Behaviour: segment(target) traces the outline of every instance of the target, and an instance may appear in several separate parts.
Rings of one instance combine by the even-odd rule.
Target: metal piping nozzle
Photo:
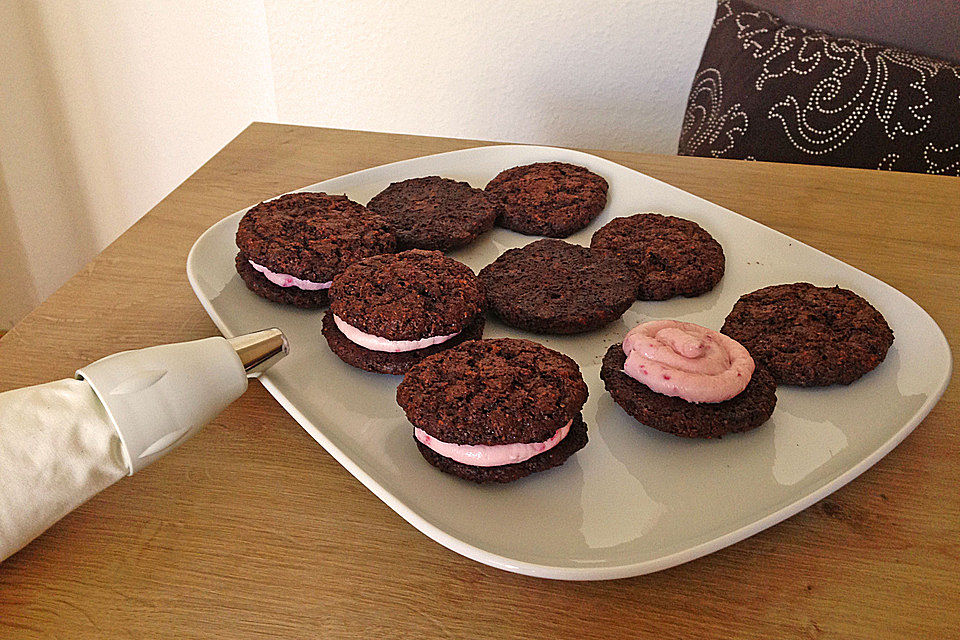
[[[272,328],[264,330],[246,334],[227,339],[228,343],[232,346],[242,363],[248,378],[255,377],[272,366],[289,352],[289,344],[282,331],[277,328]]]

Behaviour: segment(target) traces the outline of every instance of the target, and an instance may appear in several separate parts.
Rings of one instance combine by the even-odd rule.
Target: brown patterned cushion
[[[960,176],[960,66],[886,46],[844,38],[787,24],[780,18],[740,0],[721,0],[686,107],[678,154],[885,169]]]

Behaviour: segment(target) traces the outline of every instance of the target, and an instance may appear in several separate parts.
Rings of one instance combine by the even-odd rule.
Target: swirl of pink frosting
[[[448,341],[459,334],[459,331],[452,334],[428,337],[416,340],[390,340],[386,338],[365,332],[347,323],[334,314],[333,319],[336,325],[344,335],[352,342],[369,350],[393,353],[397,353],[421,349]]]
[[[247,260],[253,268],[264,275],[269,281],[281,287],[295,287],[304,290],[313,291],[331,288],[332,280],[327,282],[321,283],[300,279],[288,274],[284,274],[276,273],[267,268],[252,261]]]
[[[693,403],[717,403],[734,397],[745,389],[755,368],[755,363],[746,348],[728,336],[695,324],[668,320],[659,320],[640,324],[629,332],[623,342],[623,350],[627,358],[623,368],[626,374],[658,393],[678,397]]]
[[[445,442],[432,437],[419,428],[415,428],[415,438],[433,451],[443,456],[464,464],[481,467],[499,466],[522,462],[553,448],[567,435],[572,425],[572,420],[559,429],[547,440],[543,442],[506,444],[502,445],[464,445]]]

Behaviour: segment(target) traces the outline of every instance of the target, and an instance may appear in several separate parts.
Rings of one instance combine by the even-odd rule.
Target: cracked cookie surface
[[[514,167],[503,171],[487,184],[485,191],[501,202],[505,210],[498,221],[498,225],[524,234],[563,238],[585,227],[602,211],[606,204],[608,185],[605,179],[583,167],[562,162],[546,162]]]
[[[553,239],[543,239],[517,249],[510,249],[480,271],[479,276],[483,283],[489,306],[506,324],[537,333],[564,334],[581,333],[599,328],[621,317],[636,298],[639,279],[632,269],[618,259],[592,251],[588,248]]]
[[[467,245],[492,228],[504,208],[482,190],[471,187],[468,183],[435,176],[430,176],[393,183],[369,201],[366,207],[386,220],[397,235],[400,250],[415,248],[431,250],[449,251]]]
[[[502,338],[471,341],[429,357],[409,371],[397,390],[397,400],[411,423],[433,437],[447,443],[481,445],[543,442],[579,414],[587,398],[587,388],[576,362],[567,356],[535,342],[521,339]]]
[[[409,250],[400,253],[375,256],[353,264],[335,279],[330,289],[330,308],[340,319],[361,331],[391,340],[414,340],[460,332],[483,312],[485,298],[481,282],[469,267],[436,251]]]
[[[328,282],[354,262],[375,255],[395,252],[396,238],[386,221],[345,196],[309,192],[288,194],[252,207],[241,218],[236,236],[236,244],[245,258],[276,272],[319,283]]]
[[[678,296],[693,297],[707,292],[714,288],[724,275],[725,261],[722,247],[709,233],[693,221],[654,213],[644,213],[631,216],[615,218],[593,234],[591,249],[615,255],[633,268],[641,279],[638,300],[663,300]]]
[[[893,332],[881,314],[868,302],[854,292],[838,287],[819,287],[809,283],[795,283],[770,286],[744,295],[736,302],[720,331],[743,344],[757,361],[768,367],[778,383],[805,386],[824,386],[834,384],[850,384],[881,364],[894,340]]]

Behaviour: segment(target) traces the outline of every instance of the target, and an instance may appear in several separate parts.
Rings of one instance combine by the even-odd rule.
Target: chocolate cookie
[[[467,245],[492,227],[504,208],[482,190],[471,187],[468,183],[435,176],[430,176],[393,183],[369,201],[367,208],[380,215],[390,224],[397,236],[400,250],[414,248],[447,251]]]
[[[282,287],[269,281],[263,274],[254,269],[242,252],[237,254],[235,261],[236,270],[247,287],[256,294],[273,302],[309,309],[324,307],[328,304],[328,289],[312,290],[305,290],[294,287]]]
[[[332,350],[346,362],[367,370],[388,373],[402,373],[413,363],[435,352],[482,334],[484,298],[481,282],[468,267],[436,251],[410,250],[401,253],[376,256],[356,262],[334,279],[330,292],[330,312],[325,320],[323,332]]]
[[[240,251],[236,261],[238,273],[252,291],[272,301],[304,307],[322,306],[327,303],[327,289],[305,290],[300,286],[325,285],[352,263],[363,258],[396,251],[396,238],[385,221],[344,196],[319,193],[293,193],[258,204],[245,213],[239,224],[235,240]]]
[[[663,300],[678,296],[693,297],[711,291],[724,275],[725,261],[722,247],[711,235],[696,223],[680,218],[652,213],[643,213],[631,216],[615,218],[597,231],[591,239],[591,249],[615,254],[637,271],[641,281],[638,296],[639,300]]]
[[[758,364],[747,386],[740,394],[728,400],[717,403],[692,403],[677,397],[669,396],[658,393],[624,373],[623,369],[626,359],[621,342],[610,347],[603,358],[600,376],[607,390],[616,402],[631,416],[644,425],[669,433],[684,437],[711,438],[752,429],[766,422],[773,413],[776,402],[776,384],[770,373]]]
[[[481,339],[485,322],[483,314],[478,314],[474,321],[463,329],[460,334],[446,342],[419,349],[403,352],[382,352],[365,348],[349,340],[337,326],[333,318],[333,313],[328,311],[323,317],[321,330],[332,352],[345,362],[357,368],[375,373],[396,374],[401,375],[428,356],[452,347],[469,340]]]
[[[757,361],[768,367],[778,383],[805,386],[820,386],[851,383],[876,367],[882,362],[894,338],[892,330],[879,312],[859,295],[836,286],[831,288],[818,287],[808,283],[794,283],[767,287],[742,296],[726,319],[721,331],[744,345]]]
[[[522,248],[508,250],[495,261],[481,270],[479,276],[484,285],[488,305],[506,324],[537,333],[569,334],[595,330],[620,317],[635,300],[639,279],[633,270],[615,257],[595,252],[584,247],[553,239],[542,239],[529,244]]]
[[[461,331],[483,311],[484,295],[481,283],[469,267],[436,251],[409,250],[396,254],[381,255],[365,259],[352,265],[336,278],[330,290],[331,311],[347,323],[365,332],[391,340],[415,340],[430,336],[443,335]]]
[[[529,459],[522,462],[490,467],[479,467],[458,462],[437,453],[416,439],[414,440],[422,456],[433,466],[446,473],[477,483],[491,482],[508,483],[532,474],[562,465],[574,453],[585,447],[588,441],[587,427],[579,413],[574,419],[568,435],[554,447]]]
[[[569,423],[570,431],[556,446],[520,462],[483,467],[457,462],[424,446],[420,450],[431,463],[445,471],[478,482],[490,480],[506,482],[559,464],[586,444],[586,428],[579,413],[587,398],[587,389],[576,363],[569,357],[528,340],[504,338],[500,339],[470,341],[427,358],[411,368],[397,389],[397,400],[412,424],[432,438],[449,444],[491,446],[544,443]]]
[[[503,171],[487,184],[485,190],[503,204],[504,210],[498,225],[528,235],[538,235],[563,238],[583,228],[601,212],[605,206],[608,186],[605,179],[583,167],[559,162],[548,162],[519,166]]]

